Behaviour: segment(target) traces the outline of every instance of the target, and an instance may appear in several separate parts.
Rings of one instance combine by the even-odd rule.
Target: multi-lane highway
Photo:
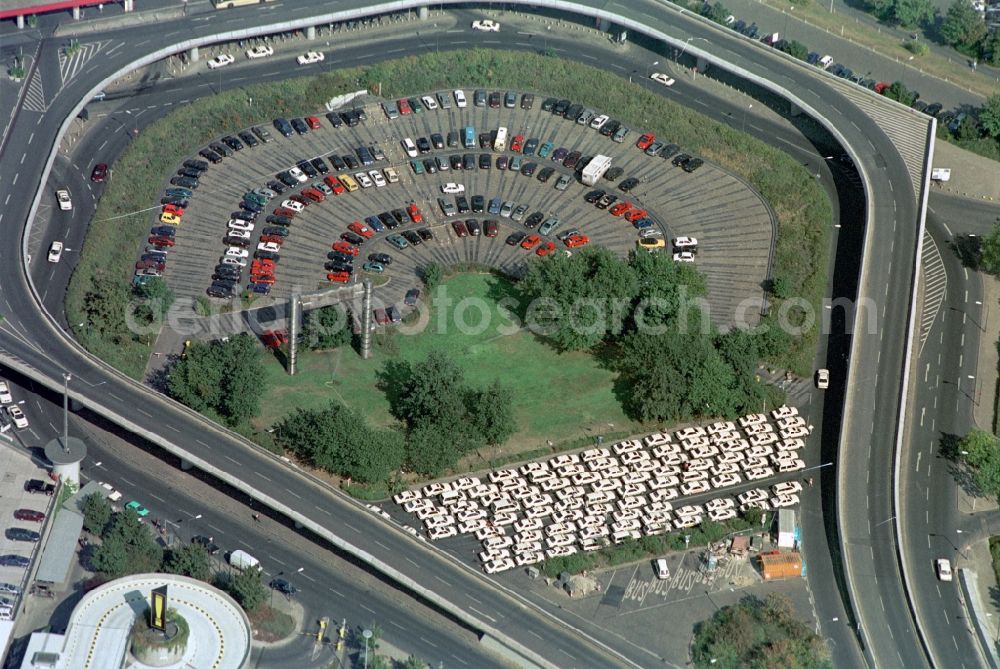
[[[500,594],[480,576],[461,569],[378,522],[374,523],[365,511],[300,476],[278,460],[248,449],[238,438],[206,424],[203,419],[148,392],[83,355],[41,311],[17,263],[0,264],[0,282],[6,317],[0,342],[5,358],[14,366],[54,384],[64,369],[74,373],[76,396],[86,404],[173,450],[184,447],[205,469],[212,469],[239,486],[235,472],[274,504],[363,549],[444,595],[470,616],[486,621],[549,657],[554,649],[567,662],[580,666],[610,666],[622,661],[563,629],[511,597]],[[906,167],[881,127],[836,90],[818,82],[814,73],[772,52],[650,2],[610,3],[599,5],[606,16],[619,15],[617,22],[660,39],[672,37],[676,46],[688,45],[687,52],[730,61],[761,81],[772,81],[796,99],[796,106],[822,114],[845,141],[863,175],[869,196],[869,252],[879,255],[881,262],[870,264],[859,286],[862,293],[886,307],[875,331],[858,336],[852,368],[864,371],[865,383],[853,384],[845,411],[855,419],[848,427],[858,433],[854,443],[872,443],[874,448],[855,459],[863,475],[850,475],[839,493],[850,495],[856,482],[868,481],[876,495],[884,496],[892,478],[874,461],[891,452],[907,313],[919,214]],[[207,15],[197,23],[184,20],[129,27],[93,37],[125,41],[131,45],[83,70],[49,101],[46,114],[20,107],[0,160],[0,198],[6,198],[2,222],[8,230],[31,220],[40,200],[12,196],[41,187],[47,172],[48,153],[63,121],[110,74],[162,44],[162,35],[183,34],[184,40],[274,23],[274,12],[251,10]],[[896,641],[869,649],[895,661],[896,653],[910,666],[925,665],[898,577],[889,572],[872,588],[854,587],[867,637]],[[855,545],[872,542],[871,512],[858,508],[858,518],[844,520],[849,558]],[[22,239],[10,234],[0,240],[0,257],[17,258]],[[304,19],[319,12],[310,6],[282,7],[280,20]],[[534,644],[524,629],[546,629],[545,644]],[[827,425],[837,425],[839,409],[833,401],[826,412]],[[837,383],[845,383],[845,366],[829,362]],[[858,222],[841,233],[859,236],[864,232]],[[347,11],[364,3],[343,3],[337,10]],[[598,13],[590,3],[575,3],[584,11]],[[407,555],[417,568],[416,572],[398,558]],[[866,598],[876,591],[884,608]],[[879,476],[874,482],[864,475],[868,470]],[[337,19],[325,14],[319,23]]]

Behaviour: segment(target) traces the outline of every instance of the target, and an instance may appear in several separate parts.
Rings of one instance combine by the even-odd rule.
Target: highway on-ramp
[[[0,343],[5,360],[13,367],[50,385],[60,384],[64,369],[74,374],[74,394],[84,404],[170,448],[186,448],[203,468],[233,473],[281,509],[293,510],[396,568],[455,603],[464,612],[502,630],[545,655],[578,666],[611,666],[619,662],[510,597],[502,596],[481,576],[459,568],[367,514],[365,510],[303,477],[276,458],[247,448],[246,444],[184,408],[155,395],[88,358],[59,333],[39,307],[16,261],[0,263],[0,290],[5,316]],[[674,36],[679,44],[692,43],[687,52],[718,56],[765,80],[776,82],[835,125],[868,180],[871,245],[882,261],[870,265],[860,287],[890,310],[856,348],[856,369],[865,369],[867,377],[848,398],[858,428],[866,437],[877,408],[880,428],[870,441],[883,441],[890,447],[874,449],[878,455],[891,450],[890,426],[898,396],[907,307],[919,214],[906,166],[881,127],[834,88],[818,83],[814,73],[771,52],[649,2],[600,3],[600,11],[633,17],[632,29]],[[178,32],[185,39],[273,23],[277,16],[267,8],[207,15],[207,20],[134,26],[95,37],[126,41],[133,46],[96,61],[52,97],[45,114],[20,107],[0,160],[0,202],[5,200],[2,224],[7,231],[17,229],[31,219],[40,199],[22,197],[44,186],[48,153],[63,121],[108,76],[163,42],[163,36]],[[899,581],[889,570],[874,589],[860,584],[862,621],[870,638],[893,639],[896,651],[908,667],[925,665]],[[845,520],[847,547],[871,541],[872,528],[864,508],[858,517]],[[305,4],[282,8],[280,21],[319,15],[322,7]],[[10,260],[20,254],[20,234],[0,238],[0,256]],[[525,629],[546,630],[544,643],[535,642]],[[881,472],[877,483],[886,491],[891,480]],[[338,6],[338,12],[364,4],[347,2]],[[879,644],[870,651],[880,653],[891,644]],[[851,486],[867,477],[848,476]],[[879,596],[886,608],[882,608],[868,596]],[[867,474],[866,457],[856,459]]]

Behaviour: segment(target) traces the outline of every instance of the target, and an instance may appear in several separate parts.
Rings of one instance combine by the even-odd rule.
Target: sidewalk
[[[933,167],[944,167],[952,169],[951,178],[948,182],[931,182],[931,193],[939,191],[979,200],[1000,201],[1000,163],[977,155],[944,141],[936,140]]]

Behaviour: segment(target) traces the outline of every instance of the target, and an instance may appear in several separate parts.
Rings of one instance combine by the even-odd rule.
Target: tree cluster
[[[303,341],[310,350],[329,350],[351,343],[353,337],[350,314],[340,305],[331,305],[303,312]]]
[[[432,352],[422,362],[395,364],[386,377],[390,378],[391,412],[407,426],[407,464],[415,471],[429,475],[437,475],[454,465],[462,455],[484,446],[502,444],[516,430],[512,407],[512,391],[497,381],[484,388],[474,388],[468,384],[461,369],[443,352]]]
[[[1000,442],[994,434],[981,430],[975,429],[964,436],[958,443],[959,454],[963,456],[966,462],[973,470],[973,481],[981,494],[1000,499]]]
[[[992,230],[989,234],[981,238],[977,256],[978,269],[995,276],[1000,275],[1000,217],[994,223]]]
[[[248,420],[257,413],[264,386],[264,372],[260,360],[261,350],[255,337],[242,332],[226,341],[194,342],[185,355],[171,367],[167,386],[168,394],[173,398],[202,413],[213,412],[222,418],[229,426],[237,426]]]
[[[323,409],[300,409],[280,422],[275,429],[275,443],[283,449],[293,452],[316,467],[365,483],[384,481],[403,464],[405,453],[402,435],[394,430],[372,428],[358,411],[336,402]]]
[[[721,608],[709,620],[696,625],[691,657],[695,667],[718,669],[746,667],[795,667],[799,669],[832,669],[829,652],[822,639],[805,624],[796,618],[790,602],[786,596],[774,592],[762,600],[754,595],[745,596],[738,604]]]
[[[892,25],[899,25],[905,27],[916,27],[929,22],[934,18],[934,7],[931,0],[867,0],[870,11],[883,21]]]
[[[602,349],[611,366],[619,373],[618,394],[628,415],[639,421],[682,420],[705,415],[733,416],[761,406],[767,388],[756,379],[757,363],[782,345],[783,336],[779,331],[756,332],[736,329],[724,334],[715,331],[701,309],[704,292],[703,278],[688,265],[673,262],[669,254],[634,253],[625,261],[602,248],[587,248],[571,257],[555,256],[531,265],[517,288],[526,304],[544,306],[528,308],[529,326],[543,332],[554,345],[564,350]]]
[[[211,558],[203,546],[196,544],[184,544],[165,551],[158,543],[154,534],[132,509],[115,512],[106,497],[98,492],[84,497],[81,506],[84,516],[84,526],[88,531],[100,537],[101,541],[93,547],[89,555],[89,564],[92,569],[112,579],[137,573],[160,572],[184,575],[207,582],[213,575]],[[247,570],[229,578],[223,579],[216,584],[227,590],[247,611],[253,611],[266,600],[266,592],[259,573],[254,570]]]

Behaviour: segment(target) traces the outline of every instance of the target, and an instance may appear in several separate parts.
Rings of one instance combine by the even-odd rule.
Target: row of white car
[[[0,411],[6,411],[7,415],[17,429],[25,429],[29,427],[29,422],[23,410],[18,404],[14,403],[12,394],[9,385],[6,381],[0,381]],[[9,429],[10,423],[6,420],[0,420],[0,433]]]
[[[571,555],[577,552],[598,550],[610,544],[681,529],[691,528],[700,524],[706,514],[715,523],[736,517],[735,501],[729,497],[718,497],[710,500],[703,505],[691,504],[672,510],[669,504],[662,504],[639,511],[612,512],[615,520],[609,528],[601,515],[583,515],[576,519],[543,526],[539,521],[527,519],[515,523],[513,535],[507,536],[504,526],[492,526],[483,532],[480,538],[484,550],[478,554],[486,572],[492,574],[556,557]],[[770,494],[765,489],[754,489],[740,495],[739,499],[744,508],[779,508],[798,504],[801,485],[797,482],[783,482],[771,486]]]

